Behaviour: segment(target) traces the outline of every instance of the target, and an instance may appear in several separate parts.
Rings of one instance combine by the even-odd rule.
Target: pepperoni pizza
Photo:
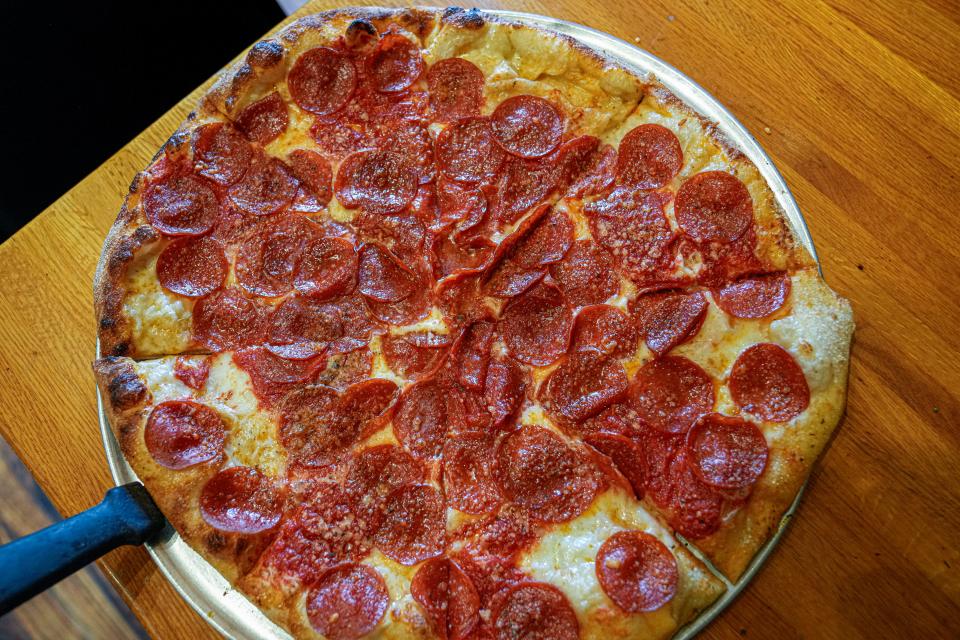
[[[852,322],[849,305],[825,285],[755,166],[704,119],[650,77],[641,78],[568,38],[471,10],[351,10],[315,15],[258,44],[215,85],[134,183],[105,245],[94,285],[101,357],[93,366],[123,453],[181,536],[280,626],[301,638],[668,638],[737,580],[793,500],[842,414]]]

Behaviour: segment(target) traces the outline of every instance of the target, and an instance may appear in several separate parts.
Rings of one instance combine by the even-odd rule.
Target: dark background
[[[5,2],[0,11],[0,64],[3,70],[3,91],[0,97],[0,155],[3,173],[0,182],[0,241],[5,240],[240,52],[285,17],[276,0],[220,1],[78,2]]]

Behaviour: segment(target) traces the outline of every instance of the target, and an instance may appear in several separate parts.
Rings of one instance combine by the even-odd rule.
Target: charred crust
[[[111,403],[120,411],[124,411],[136,406],[145,400],[147,393],[147,389],[138,376],[132,372],[124,372],[114,378],[109,382],[107,387]]]
[[[269,68],[277,65],[282,62],[284,54],[284,48],[280,43],[274,40],[262,40],[253,45],[248,54],[246,59],[248,64],[253,67],[264,68]]]
[[[349,24],[345,32],[345,39],[347,46],[353,49],[361,49],[373,43],[378,37],[378,33],[376,28],[370,20],[362,19],[356,19]]]
[[[458,7],[449,7],[442,13],[442,20],[447,23],[455,27],[471,30],[477,30],[481,29],[485,26],[486,21],[481,12],[474,8],[468,10]]]
[[[172,134],[164,145],[162,151],[169,155],[174,155],[180,152],[189,143],[190,137],[189,132],[182,129],[179,129]],[[193,110],[189,116],[188,114],[188,120],[196,117],[196,114]]]
[[[101,381],[101,385],[109,400],[109,405],[115,413],[121,414],[140,407],[150,401],[150,392],[144,383],[136,373],[130,360],[125,358],[109,356],[98,360],[94,364],[94,370]]]

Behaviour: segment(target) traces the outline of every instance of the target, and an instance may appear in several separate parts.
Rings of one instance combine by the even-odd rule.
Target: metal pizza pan
[[[653,76],[684,102],[707,119],[715,123],[728,142],[745,154],[757,167],[769,185],[795,236],[819,263],[811,235],[803,216],[783,177],[758,142],[730,111],[692,79],[661,59],[621,39],[580,24],[540,15],[504,10],[483,11],[502,20],[524,24],[564,34],[606,55],[610,60],[641,77]],[[169,525],[159,539],[145,546],[163,574],[184,599],[221,634],[232,639],[289,640],[290,636],[227,582],[223,576],[187,545]],[[742,592],[773,551],[795,511],[803,493],[802,488],[793,503],[784,515],[776,532],[757,554],[741,578],[734,584],[719,575],[728,586],[726,593],[673,636],[678,640],[688,640],[709,624]],[[123,456],[108,422],[99,390],[97,394],[100,427],[107,461],[114,481],[119,485],[139,480]]]

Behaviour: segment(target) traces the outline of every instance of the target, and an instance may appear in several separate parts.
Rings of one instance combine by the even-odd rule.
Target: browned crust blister
[[[130,359],[166,354],[143,351],[136,342],[130,321],[124,313],[124,303],[130,294],[130,269],[139,253],[165,240],[146,221],[140,201],[149,175],[149,168],[135,176],[125,202],[107,236],[95,275],[94,294],[100,352],[104,357],[93,364],[110,423],[126,457],[177,531],[233,584],[238,584],[274,621],[291,628],[287,603],[275,602],[259,583],[240,580],[270,538],[221,534],[202,521],[196,506],[201,487],[220,467],[219,461],[176,472],[159,467],[150,457],[143,442],[143,430],[152,396]],[[374,37],[393,23],[424,43],[440,29],[450,29],[481,37],[491,23],[566,45],[583,66],[598,74],[616,68],[631,76],[641,92],[700,122],[705,136],[723,150],[738,173],[763,182],[755,165],[721,133],[717,125],[691,109],[652,77],[638,78],[614,61],[567,36],[510,22],[474,9],[403,9],[351,8],[330,11],[302,18],[271,38],[254,44],[241,60],[227,69],[198,103],[197,108],[153,158],[190,154],[193,129],[210,119],[233,120],[244,106],[260,97],[285,75],[296,56],[306,49],[343,37],[350,40]],[[805,416],[801,431],[792,436],[784,436],[771,449],[771,464],[747,506],[735,513],[717,533],[695,544],[728,577],[735,580],[776,528],[783,513],[796,495],[842,414],[846,380],[847,358],[844,354],[823,402]],[[791,230],[790,223],[766,184],[763,193],[769,214],[757,220],[759,255],[788,271],[813,268],[814,262]],[[427,629],[409,626],[390,637],[429,637]],[[312,630],[296,627],[297,635],[311,635]],[[171,348],[170,355],[187,349]]]

